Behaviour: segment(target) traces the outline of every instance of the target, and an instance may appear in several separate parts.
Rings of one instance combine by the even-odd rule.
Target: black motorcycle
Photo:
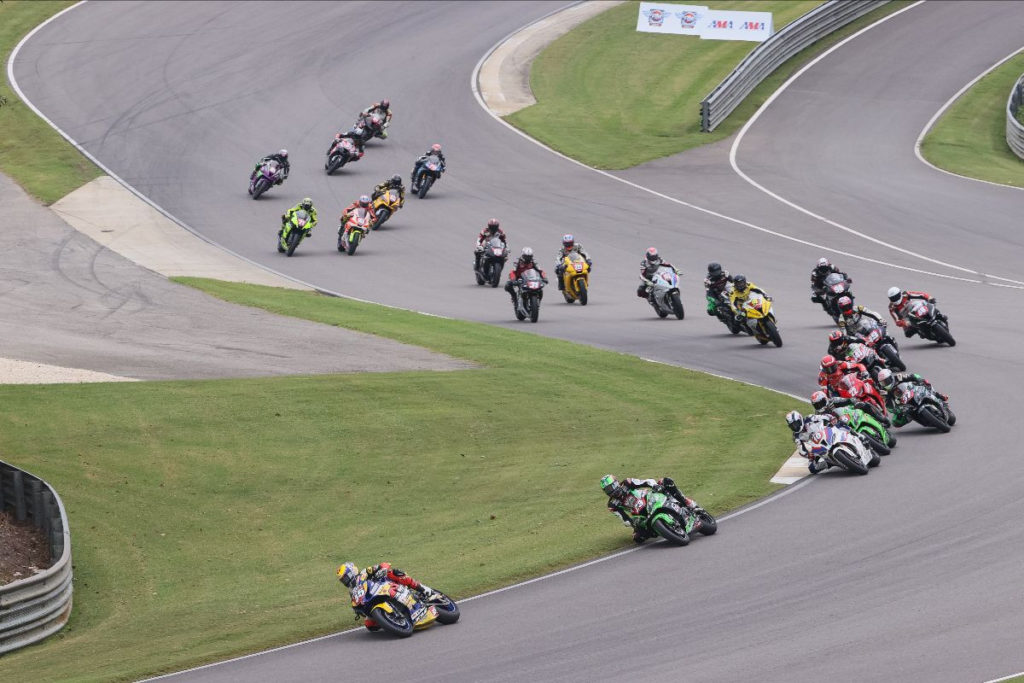
[[[920,334],[922,338],[940,343],[944,343],[954,347],[956,343],[948,328],[948,319],[940,313],[934,302],[930,302],[920,299],[913,299],[909,305],[907,316],[907,323]]]
[[[476,262],[474,273],[478,285],[488,284],[492,287],[498,286],[503,268],[507,260],[507,247],[500,237],[491,237],[484,246]]]

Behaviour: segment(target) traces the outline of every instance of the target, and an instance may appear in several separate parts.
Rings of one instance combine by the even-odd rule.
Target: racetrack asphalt
[[[960,343],[952,349],[912,340],[901,345],[907,363],[949,394],[961,420],[948,436],[905,427],[897,450],[865,479],[829,473],[790,495],[723,524],[718,534],[679,550],[656,545],[572,572],[465,603],[459,625],[428,630],[402,643],[358,631],[183,674],[181,681],[300,681],[387,677],[396,680],[608,680],[628,675],[668,675],[702,681],[981,681],[1024,669],[1024,597],[1020,590],[1024,551],[1016,382],[1024,373],[1016,350],[1022,255],[1019,219],[1024,193],[951,177],[916,161],[912,145],[926,122],[963,84],[1021,45],[1024,3],[930,2],[915,6],[843,45],[799,77],[750,127],[737,151],[738,168],[767,189],[834,222],[828,224],[756,189],[729,165],[730,140],[614,174],[679,200],[670,201],[561,159],[503,126],[481,109],[470,90],[470,76],[480,56],[505,35],[558,6],[546,3],[291,3],[259,4],[198,3],[88,3],[50,24],[25,45],[14,70],[33,103],[119,175],[197,231],[236,252],[328,290],[412,309],[507,326],[715,372],[802,395],[810,394],[830,322],[808,299],[807,274],[818,256],[827,255],[850,272],[860,302],[881,311],[891,283],[934,293]],[[591,305],[567,306],[550,289],[536,326],[514,322],[505,293],[474,286],[470,263],[474,234],[489,216],[499,216],[514,248],[533,245],[549,269],[562,232],[574,232],[595,259]],[[413,199],[351,259],[335,251],[330,223],[342,206],[394,171],[407,176],[413,159],[435,140],[444,143],[450,169],[425,200]],[[774,295],[785,347],[776,350],[730,334],[702,311],[701,273],[712,259],[746,275]],[[388,95],[396,112],[388,141],[370,143],[365,159],[328,178],[321,169],[328,141],[361,107]],[[661,320],[634,294],[640,257],[653,243],[684,273],[685,321]],[[317,201],[323,226],[293,259],[280,258],[272,248],[278,214],[306,194]],[[284,145],[292,152],[293,177],[256,203],[244,191],[255,158]],[[325,590],[338,590],[340,613],[348,607],[325,566]],[[751,429],[785,429],[779,422],[749,425]],[[366,16],[380,18],[368,40]]]

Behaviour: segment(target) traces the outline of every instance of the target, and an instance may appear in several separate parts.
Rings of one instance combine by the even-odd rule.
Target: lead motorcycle
[[[353,588],[351,595],[351,605],[359,619],[371,619],[378,625],[369,627],[371,631],[384,630],[400,637],[410,637],[414,631],[426,628],[434,623],[453,624],[459,620],[460,610],[454,601],[445,594],[435,591],[425,594],[389,580],[370,577]]]
[[[704,535],[713,535],[717,530],[717,520],[709,513],[699,506],[691,510],[682,505],[674,498],[663,492],[645,488],[639,488],[630,490],[631,495],[637,499],[638,505],[631,509],[627,508],[626,513],[630,518],[632,527],[651,537],[658,536],[675,545],[684,546],[688,545],[691,533],[698,531]]]
[[[280,163],[275,160],[270,160],[263,163],[258,170],[251,175],[248,192],[254,200],[258,199],[262,194],[283,178],[283,168]]]
[[[679,287],[678,275],[674,268],[662,265],[658,267],[648,282],[648,301],[660,318],[666,318],[671,312],[680,320],[684,318],[685,313],[681,299]]]
[[[937,318],[939,311],[934,302],[930,302],[920,299],[914,299],[909,304],[907,314],[907,323],[920,334],[922,338],[941,343],[945,343],[951,347],[957,345],[948,328],[948,319]]]
[[[532,268],[522,273],[521,277],[515,281],[513,289],[517,298],[514,304],[514,309],[517,320],[522,321],[528,318],[534,323],[538,322],[543,289],[545,283],[537,269]]]
[[[503,268],[507,260],[507,246],[498,236],[490,238],[483,247],[474,270],[477,285],[489,284],[492,288],[498,286]]]

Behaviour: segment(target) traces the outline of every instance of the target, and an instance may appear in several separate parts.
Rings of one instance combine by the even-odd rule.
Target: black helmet
[[[389,109],[390,103],[389,99],[385,98],[380,101],[380,107],[386,110]]]
[[[648,248],[645,255],[645,259],[648,264],[652,266],[660,264],[662,260],[656,248],[652,246],[653,247]]]
[[[713,262],[708,264],[707,268],[708,276],[713,279],[721,276],[723,271],[720,263],[717,262]]]
[[[495,218],[490,218],[487,223],[487,228],[489,232],[493,233],[499,229],[499,221]]]
[[[395,184],[400,185],[402,180],[400,175],[396,174],[392,176],[390,180],[392,184]]]
[[[745,290],[748,284],[745,275],[741,274],[737,274],[733,279],[733,285],[735,290],[740,291]]]

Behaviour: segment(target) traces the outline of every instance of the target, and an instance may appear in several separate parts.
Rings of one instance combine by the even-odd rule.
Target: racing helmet
[[[824,391],[815,391],[810,398],[810,402],[816,411],[820,412],[830,404],[830,400]]]
[[[786,421],[792,432],[797,433],[803,428],[803,417],[798,411],[794,410],[786,414]]]
[[[574,237],[572,234],[565,234],[562,238],[562,243],[564,250],[569,251],[575,246]]]
[[[284,159],[288,159],[288,151],[285,149],[281,149],[276,153]]]
[[[879,371],[876,378],[876,381],[879,386],[887,390],[891,389],[894,382],[892,371],[886,368]]]
[[[342,584],[349,588],[353,586],[360,572],[356,565],[351,562],[346,562],[339,567],[337,574]]]
[[[520,260],[524,263],[534,263],[534,254],[532,248],[528,247],[524,247],[521,252]]]
[[[381,100],[380,101],[380,107],[386,110],[390,108],[390,103],[389,99],[385,98]]]
[[[620,485],[616,478],[610,474],[606,474],[601,479],[601,487],[606,494],[610,496],[615,494],[618,490]]]
[[[818,260],[815,270],[821,272],[827,269],[831,268],[831,262],[826,258],[823,257]]]
[[[300,206],[304,210],[309,211],[313,208],[313,203],[310,197],[306,197],[301,201]]]
[[[845,316],[852,315],[854,312],[852,299],[848,296],[842,296],[837,302],[837,306],[840,312]]]
[[[498,219],[494,218],[490,218],[487,223],[487,228],[488,232],[493,233],[499,229],[500,225]]]
[[[716,279],[722,275],[722,267],[720,263],[716,262],[708,263],[707,270],[707,274],[710,279]]]
[[[401,176],[397,174],[396,174],[391,177],[390,182],[394,185],[400,185],[402,181]]]
[[[831,375],[837,372],[837,363],[835,357],[829,354],[822,357],[820,364],[821,371],[827,375]]]
[[[844,339],[844,333],[840,330],[836,329],[829,334],[829,338],[830,346],[835,345]]]
[[[902,290],[898,287],[893,286],[889,288],[887,292],[887,296],[891,303],[898,303],[902,299],[903,295]]]
[[[436,143],[434,143],[431,147],[431,153],[441,153],[442,149],[440,144]]]
[[[748,283],[745,275],[741,274],[736,274],[733,279],[733,283],[734,291],[739,292],[743,292],[748,288]]]
[[[365,208],[369,207],[370,203],[370,197],[366,195],[361,195],[358,200],[358,206]]]
[[[653,247],[648,248],[645,255],[645,260],[648,265],[653,266],[660,264],[662,260],[658,252],[657,248],[652,246]]]

